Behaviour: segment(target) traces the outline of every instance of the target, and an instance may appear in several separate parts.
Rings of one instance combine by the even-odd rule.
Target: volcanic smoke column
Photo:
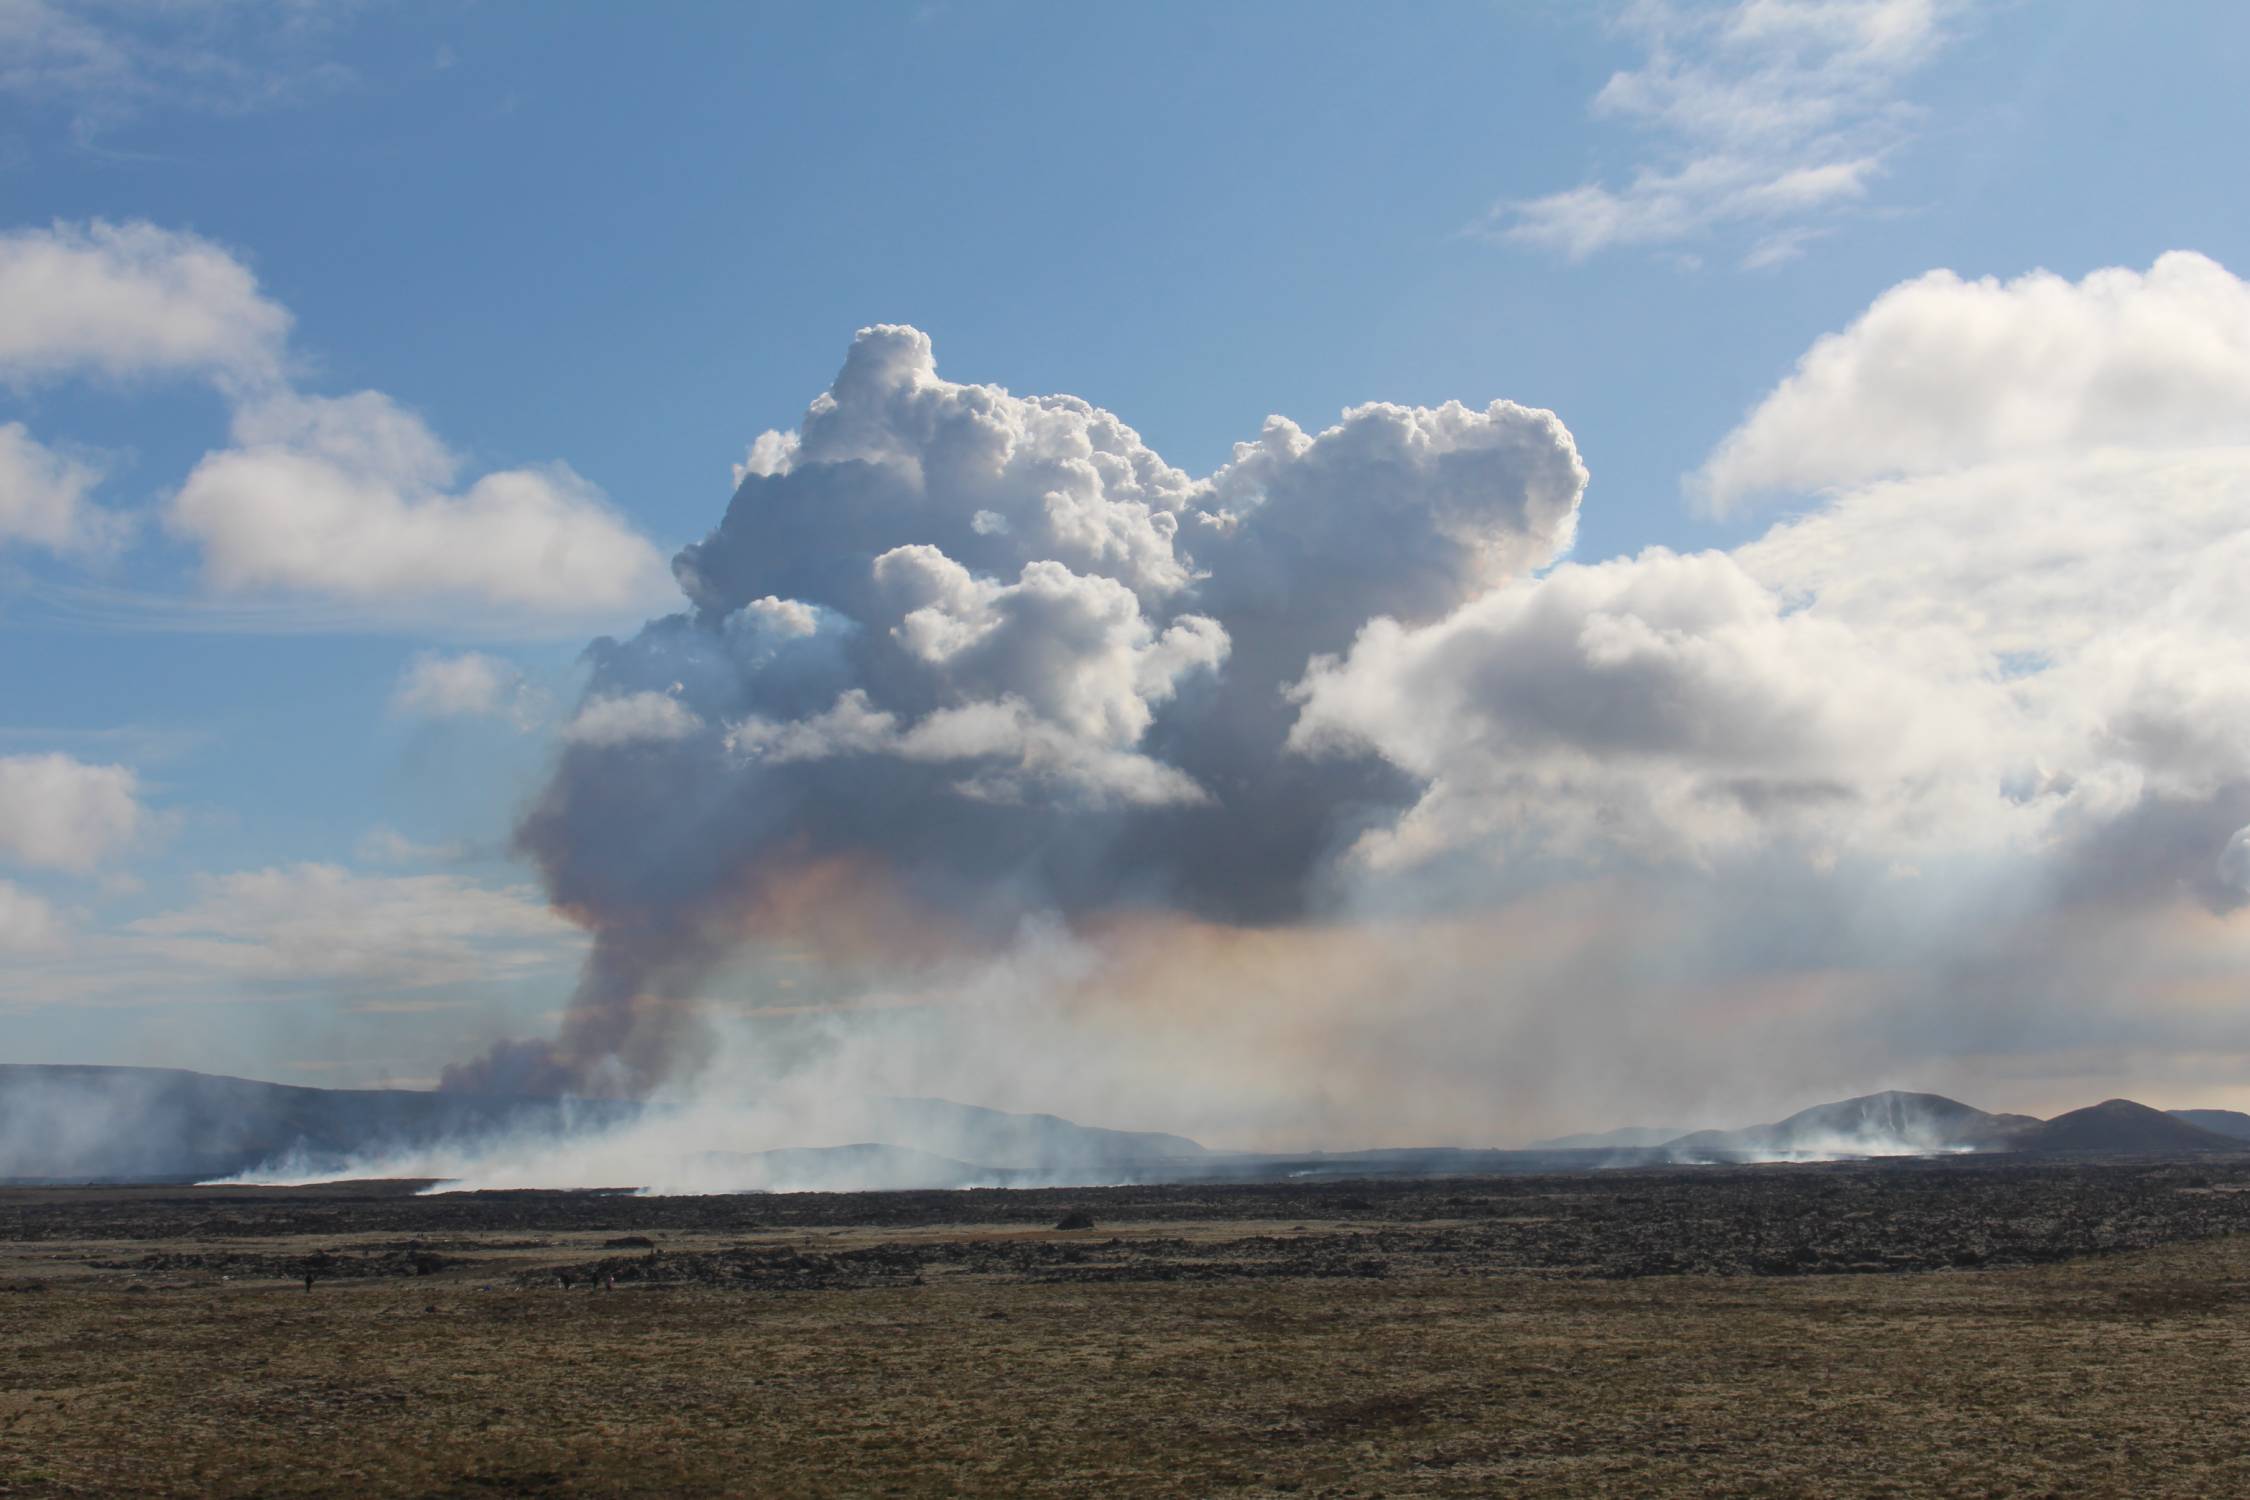
[[[1299,755],[1286,747],[1308,666],[1347,649],[1370,619],[1420,624],[1559,556],[1570,542],[1587,473],[1557,416],[1513,404],[1355,407],[1317,435],[1277,416],[1207,479],[1170,467],[1116,416],[1070,396],[1025,397],[939,378],[927,336],[906,326],[861,331],[836,379],[792,433],[767,432],[751,446],[721,525],[673,561],[689,608],[588,648],[593,673],[548,783],[517,830],[556,904],[593,932],[595,946],[556,1040],[511,1042],[447,1074],[447,1086],[531,1092],[641,1093],[681,1068],[699,1029],[696,988],[738,944],[772,936],[815,951],[999,942],[1028,911],[1075,917],[1144,907],[1230,923],[1286,923],[1320,904],[1333,855],[1417,800],[1416,781],[1373,755]]]

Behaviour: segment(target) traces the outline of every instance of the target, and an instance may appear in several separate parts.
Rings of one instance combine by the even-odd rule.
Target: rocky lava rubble
[[[1616,1171],[1530,1176],[1031,1190],[646,1198],[612,1193],[491,1193],[415,1196],[395,1185],[293,1189],[20,1190],[0,1193],[0,1238],[21,1243],[105,1241],[104,1270],[355,1279],[484,1267],[530,1284],[711,1285],[772,1291],[891,1286],[955,1274],[1059,1282],[1224,1280],[1504,1273],[1611,1278],[1680,1274],[1778,1276],[2026,1265],[2250,1232],[2250,1161],[2039,1163],[1989,1160]],[[846,1244],[800,1243],[812,1227],[863,1231]],[[400,1239],[321,1245],[324,1237],[389,1233]],[[1076,1213],[1102,1226],[1089,1231],[1053,1227]],[[602,1233],[597,1252],[555,1236]],[[116,1241],[155,1241],[133,1258]]]
[[[2144,1165],[1976,1171],[1866,1167],[1592,1175],[1527,1184],[1516,1178],[1425,1184],[1362,1183],[1302,1201],[1252,1198],[1237,1211],[1286,1206],[1306,1210],[1306,1220],[1280,1232],[1210,1237],[1156,1233],[1029,1235],[1022,1231],[900,1240],[836,1252],[748,1245],[714,1251],[664,1251],[542,1268],[524,1279],[609,1280],[620,1286],[699,1284],[770,1290],[912,1284],[942,1273],[996,1276],[1032,1281],[1182,1281],[1515,1272],[1607,1278],[1684,1274],[1780,1276],[2031,1265],[2250,1231],[2250,1181],[2218,1180],[2205,1171]],[[1093,1194],[1109,1220],[1134,1218],[1102,1194]]]

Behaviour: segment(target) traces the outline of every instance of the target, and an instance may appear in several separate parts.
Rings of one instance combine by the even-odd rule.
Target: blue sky
[[[0,30],[0,232],[89,249],[88,225],[139,226],[230,260],[256,281],[221,310],[285,309],[287,327],[163,369],[142,355],[0,354],[0,421],[99,476],[78,499],[116,532],[98,545],[0,539],[0,754],[127,770],[131,825],[64,857],[15,840],[21,953],[0,956],[0,1057],[177,1064],[318,1083],[431,1078],[458,1048],[552,1022],[580,950],[507,842],[584,690],[583,646],[667,607],[638,574],[599,588],[511,596],[490,569],[444,584],[260,561],[227,578],[212,533],[174,519],[191,472],[232,445],[229,422],[281,402],[379,392],[460,459],[457,478],[567,465],[554,506],[667,557],[717,524],[752,439],[795,427],[863,325],[908,322],[928,334],[945,379],[1076,395],[1118,414],[1173,466],[1204,477],[1278,412],[1316,433],[1358,402],[1517,401],[1559,414],[1589,472],[1571,559],[1741,546],[1860,475],[1717,516],[1686,484],[1821,337],[1851,327],[1886,290],[1943,267],[1969,279],[2149,267],[2175,249],[2250,268],[2250,211],[2226,162],[2250,130],[2250,12],[2227,4],[1586,4],[676,7],[66,5],[4,0]],[[465,651],[487,658],[462,713],[406,685]],[[289,872],[312,864],[343,884],[309,916]],[[1901,43],[1836,31],[1896,12],[1917,29]],[[1751,112],[1810,107],[1813,124],[1751,127]],[[1744,38],[1723,28],[1769,12],[1788,25]],[[333,959],[359,941],[392,954],[360,965]]]

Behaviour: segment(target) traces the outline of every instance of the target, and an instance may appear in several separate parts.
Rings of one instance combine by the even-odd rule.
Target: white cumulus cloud
[[[34,954],[52,951],[60,945],[66,926],[60,915],[44,897],[11,881],[0,879],[0,954]]]
[[[1129,746],[1149,728],[1153,705],[1171,697],[1177,677],[1196,668],[1214,669],[1226,654],[1226,632],[1207,615],[1179,615],[1160,635],[1143,616],[1132,590],[1114,579],[1078,574],[1053,561],[1028,563],[1013,584],[978,578],[933,547],[914,545],[891,549],[873,559],[872,574],[900,616],[891,633],[914,659],[943,673],[964,698],[1016,698],[1075,736]]]
[[[1424,781],[1429,791],[1398,827],[1371,835],[1364,851],[1386,863],[1473,843],[1498,856],[1527,843],[1572,852],[1621,847],[1648,857],[1696,859],[1794,834],[1814,839],[1853,835],[1868,823],[1895,824],[1905,810],[1872,806],[1873,799],[1923,791],[1916,774],[1961,753],[1994,726],[1976,701],[1811,611],[1791,612],[1726,554],[1677,555],[1661,550],[1594,566],[1570,565],[1496,589],[1427,627],[1373,621],[1346,656],[1317,663],[1297,692],[1303,706],[1290,743],[1306,753],[1372,748]]]
[[[57,452],[39,443],[20,422],[0,423],[0,542],[25,541],[63,554],[105,551],[121,537],[124,528],[121,519],[93,505],[88,498],[101,477],[99,469],[88,462]]]
[[[207,581],[225,591],[276,590],[380,606],[445,605],[551,623],[636,611],[671,592],[660,555],[586,482],[562,466],[496,471],[458,487],[459,461],[417,417],[378,392],[338,398],[280,396],[247,405],[236,416],[233,447],[205,456],[167,506],[167,525],[201,548]]]
[[[2075,282],[2041,271],[2010,280],[1967,280],[1941,269],[1887,291],[1845,330],[1821,339],[1711,456],[1697,480],[1713,505],[1723,510],[1762,495],[1830,491],[1899,475],[1925,474],[2004,460],[2067,456],[2109,445],[2151,450],[2250,443],[2250,286],[2202,254],[2173,251],[2144,272],[2121,268],[2098,270]]]
[[[262,293],[253,274],[227,250],[197,235],[140,222],[117,224],[98,221],[0,233],[0,380],[18,384],[57,377],[91,375],[114,379],[158,375],[211,377],[233,385],[263,383],[280,377],[290,313]]]
[[[262,293],[252,272],[229,251],[201,237],[143,222],[92,222],[0,233],[0,385],[66,378],[187,377],[211,382],[232,404],[231,445],[206,454],[171,496],[162,513],[169,530],[198,549],[209,589],[257,604],[312,604],[374,623],[425,622],[435,609],[463,628],[538,634],[643,614],[676,594],[660,553],[592,485],[559,462],[464,475],[465,463],[417,416],[380,391],[328,397],[292,389],[288,311]],[[86,502],[96,476],[91,465],[56,454],[11,423],[0,428],[0,539],[27,539],[60,551],[91,551],[121,534],[117,521]]]
[[[599,749],[646,743],[662,743],[684,739],[705,728],[703,720],[674,696],[665,692],[644,691],[588,697],[561,732],[565,742]]]
[[[139,799],[138,777],[128,766],[89,764],[61,752],[0,757],[0,858],[31,866],[84,873],[129,845],[145,826],[146,813]]]
[[[2250,684],[2239,664],[2250,617],[2238,583],[2250,561],[2250,334],[2241,284],[2206,259],[2175,254],[2149,272],[1972,284],[1932,275],[1885,294],[1850,330],[1823,341],[1710,461],[1715,491],[1731,497],[1779,482],[1833,492],[1734,552],[1681,558],[1662,552],[1510,582],[1429,623],[1371,622],[1348,651],[1317,663],[1300,686],[1292,746],[1311,755],[1373,749],[1423,786],[1409,814],[1359,841],[1365,860],[1394,867],[1449,854],[1502,859],[1524,850],[1651,860],[1784,855],[1823,864],[1855,854],[1874,866],[2017,859],[2043,888],[2131,888],[2145,900],[2191,893],[2214,910],[2240,902],[2232,837],[2250,815]]]

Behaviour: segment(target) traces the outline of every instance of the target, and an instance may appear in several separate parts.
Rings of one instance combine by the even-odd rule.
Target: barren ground
[[[2214,1494],[2250,1492],[2241,1398],[2250,1377],[2250,1161],[2177,1165],[1801,1167],[1467,1180],[659,1200],[592,1194],[410,1195],[396,1184],[308,1190],[0,1189],[0,1494],[1440,1494]],[[1094,1229],[1053,1229],[1074,1208]]]

